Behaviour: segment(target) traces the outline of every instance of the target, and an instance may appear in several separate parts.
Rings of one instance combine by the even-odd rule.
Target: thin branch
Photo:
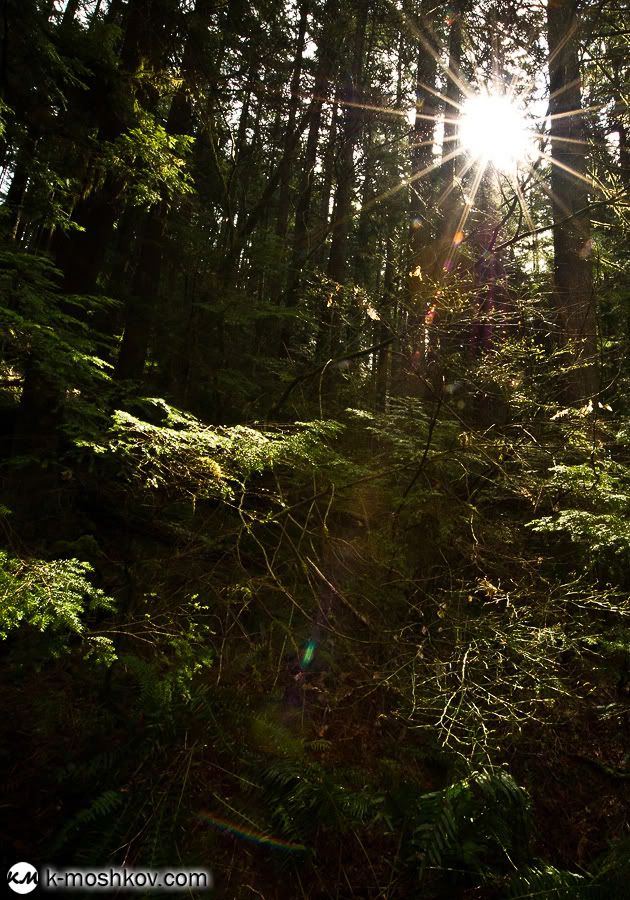
[[[619,194],[611,198],[606,198],[593,202],[558,221],[518,235],[500,244],[494,248],[494,252],[500,251],[522,240],[551,230],[565,224],[569,221],[582,215],[597,206],[607,204],[612,204],[624,194]]]

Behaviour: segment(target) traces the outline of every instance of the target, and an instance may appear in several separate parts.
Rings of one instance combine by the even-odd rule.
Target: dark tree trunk
[[[578,25],[576,14],[576,0],[549,0],[547,7],[549,57],[552,173],[551,192],[553,200],[554,232],[554,283],[560,338],[563,343],[570,342],[574,368],[566,386],[568,402],[583,402],[597,393],[598,376],[595,364],[597,349],[596,326],[596,309],[592,278],[590,217],[585,209],[589,201],[585,136],[581,100]]]
[[[347,74],[342,100],[345,105],[344,121],[332,226],[333,230],[327,272],[328,278],[341,284],[345,281],[347,269],[347,249],[351,218],[355,175],[354,168],[354,151],[358,141],[363,120],[363,115],[358,105],[361,101],[362,93],[361,85],[364,57],[365,33],[367,21],[368,6],[366,0],[361,0],[357,13],[354,36],[351,70]]]
[[[166,201],[163,201],[147,213],[141,240],[139,256],[133,278],[131,290],[125,306],[125,324],[123,338],[115,371],[115,379],[120,380],[141,380],[144,373],[153,321],[153,314],[158,301],[162,263],[162,246],[166,222],[167,208]]]
[[[82,230],[74,230],[67,234],[57,233],[54,242],[54,251],[57,264],[64,274],[64,289],[70,293],[94,293],[97,288],[97,280],[102,270],[115,222],[120,212],[125,183],[120,175],[109,173],[101,187],[86,192],[76,205],[72,219]],[[121,51],[121,70],[129,76],[133,76],[141,64],[147,63],[150,68],[159,68],[164,51],[164,22],[159,19],[169,11],[168,1],[157,5],[158,16],[149,0],[131,0],[127,10],[125,34]],[[126,114],[111,108],[103,112],[103,119],[99,132],[99,141],[113,141],[123,133],[129,124]],[[152,12],[152,29],[147,28],[148,15]]]
[[[17,152],[12,180],[6,197],[7,221],[10,234],[15,241],[19,238],[24,202],[26,197],[29,175],[33,164],[36,140],[30,133],[25,138]]]
[[[428,247],[433,246],[431,233],[433,181],[424,174],[432,165],[435,118],[437,111],[435,94],[437,74],[436,56],[438,52],[435,46],[432,29],[433,4],[424,0],[421,9],[418,27],[420,37],[418,51],[416,74],[416,115],[413,132],[409,210],[410,217],[408,285],[409,307],[409,349],[412,365],[417,365],[425,350],[424,323],[428,307],[426,295],[427,276],[433,277],[437,260],[428,257]]]
[[[66,28],[70,26],[75,20],[80,4],[80,0],[68,0],[61,23],[61,27]]]
[[[457,158],[449,158],[456,148],[457,144],[456,138],[458,126],[456,121],[462,97],[460,85],[461,74],[462,38],[462,21],[466,4],[464,0],[456,0],[452,7],[449,41],[449,54],[448,69],[451,74],[447,76],[443,151],[442,180],[445,195],[444,204],[445,217],[442,231],[445,242],[445,247],[449,247],[456,230],[460,212],[461,204],[455,192],[454,181],[458,165]],[[443,259],[437,261],[443,264]]]
[[[144,374],[155,317],[155,313],[159,303],[164,237],[166,231],[169,208],[168,198],[164,198],[147,212],[141,229],[139,253],[130,291],[126,304],[124,334],[115,371],[116,380],[141,380]],[[204,63],[203,57],[205,42],[204,38],[214,6],[214,0],[197,0],[195,10],[191,14],[187,39],[182,58],[182,74],[183,82],[173,99],[165,129],[171,135],[187,133],[194,127],[190,98],[190,91],[194,84],[194,75]]]
[[[394,280],[394,243],[392,239],[387,239],[386,259],[383,280],[383,294],[381,308],[381,320],[378,324],[378,329],[375,329],[378,343],[384,342],[391,336],[391,327],[387,324],[393,320],[393,312],[394,296],[393,292]],[[382,410],[386,410],[390,377],[391,361],[391,344],[379,349],[376,362],[375,385],[375,395],[377,407]]]
[[[300,7],[300,14],[291,81],[287,124],[285,134],[284,150],[280,183],[276,228],[276,233],[281,239],[286,236],[288,226],[290,202],[290,180],[294,154],[290,145],[300,101],[299,91],[302,68],[303,53],[307,22],[308,6],[303,1]]]
[[[325,97],[327,97],[335,60],[332,37],[337,13],[337,0],[327,0],[323,13],[322,31],[318,51],[318,63],[315,78],[310,122],[297,196],[293,241],[286,302],[288,307],[295,307],[298,301],[300,282],[303,268],[308,257],[309,249],[308,235],[311,224],[311,212],[314,177],[322,118],[322,111]],[[281,342],[284,346],[288,346],[292,332],[291,324],[287,321],[282,329]],[[333,121],[336,114],[333,110]]]
[[[342,102],[345,106],[332,224],[332,236],[326,276],[332,281],[342,284],[346,281],[348,266],[348,241],[352,219],[352,202],[355,184],[354,152],[359,139],[363,122],[363,116],[359,105],[362,99],[362,80],[368,7],[367,0],[360,0],[357,10],[352,51],[351,67],[347,73],[342,95]],[[335,303],[328,300],[322,310],[320,331],[318,337],[318,349],[331,356],[335,354],[339,335],[335,312]]]

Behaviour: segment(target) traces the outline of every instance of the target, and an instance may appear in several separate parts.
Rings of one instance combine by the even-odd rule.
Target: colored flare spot
[[[462,242],[464,238],[464,232],[460,230],[456,232],[453,238],[453,246],[459,246]]]
[[[274,849],[282,850],[290,852],[305,852],[307,848],[302,844],[287,841],[259,831],[241,824],[237,824],[226,819],[212,815],[206,812],[201,812],[198,817],[218,830],[244,840]]]
[[[308,643],[305,649],[301,663],[302,668],[308,667],[313,660],[316,647],[316,643],[312,640],[308,642]]]

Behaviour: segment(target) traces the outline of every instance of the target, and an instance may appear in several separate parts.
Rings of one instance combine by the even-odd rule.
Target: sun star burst
[[[525,113],[516,100],[507,94],[491,92],[472,95],[464,103],[459,124],[458,135],[461,146],[470,156],[484,166],[489,165],[502,172],[512,171],[531,160],[535,154],[532,136]]]

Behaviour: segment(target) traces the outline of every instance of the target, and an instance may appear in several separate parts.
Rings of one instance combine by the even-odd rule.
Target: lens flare
[[[274,849],[290,852],[306,852],[307,849],[305,845],[284,840],[231,821],[224,818],[212,815],[207,812],[201,812],[198,817],[222,832],[230,834],[238,838]]]
[[[459,127],[459,139],[463,149],[472,157],[483,165],[492,164],[497,170],[504,171],[512,170],[532,159],[535,154],[534,145],[525,114],[515,99],[506,94],[496,93],[481,93],[467,99],[463,107]]]

